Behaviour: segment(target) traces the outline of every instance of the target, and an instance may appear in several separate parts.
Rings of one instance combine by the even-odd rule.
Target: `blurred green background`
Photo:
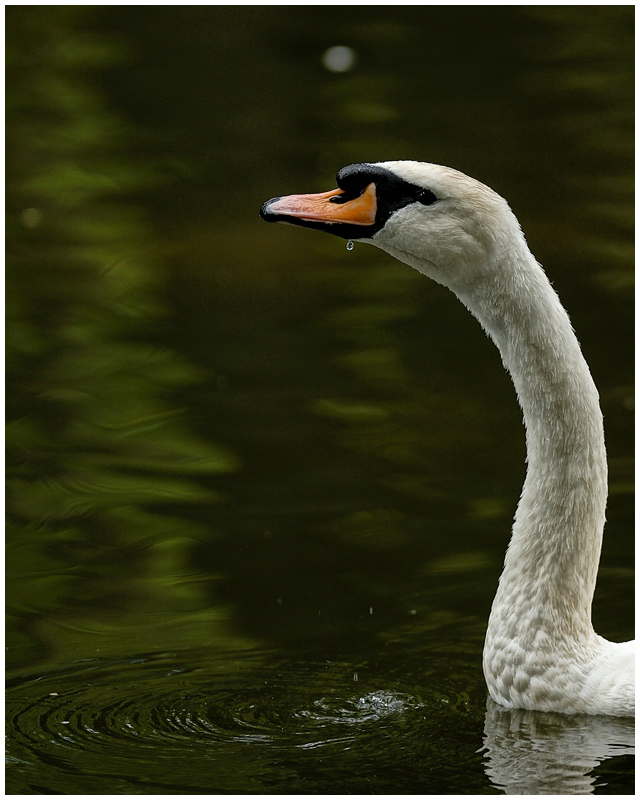
[[[18,676],[92,657],[113,658],[144,652],[209,648],[217,652],[275,648],[285,660],[299,647],[316,656],[371,658],[383,644],[408,639],[417,670],[429,641],[465,650],[469,664],[445,663],[453,685],[482,707],[481,640],[524,474],[524,436],[513,390],[493,347],[454,297],[383,253],[298,229],[263,225],[256,214],[272,195],[332,189],[336,171],[348,163],[403,158],[447,164],[482,180],[507,198],[572,318],[601,393],[610,462],[611,498],[594,620],[600,634],[629,639],[633,629],[633,8],[629,6],[370,6],[237,6],[9,6],[6,10],[7,91],[7,665]]]

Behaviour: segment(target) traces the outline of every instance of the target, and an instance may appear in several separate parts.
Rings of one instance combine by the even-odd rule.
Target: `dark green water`
[[[601,393],[610,462],[610,505],[593,619],[600,634],[616,641],[633,637],[633,10],[628,7],[369,7],[200,7],[10,7],[7,12],[7,542],[8,793],[88,794],[279,793],[570,794],[634,792],[631,721],[503,712],[487,704],[480,660],[484,631],[524,473],[524,438],[514,392],[494,349],[454,296],[378,251],[298,229],[263,225],[256,215],[264,199],[282,193],[331,189],[336,170],[350,162],[408,158],[446,163],[484,181],[508,198],[569,311]],[[350,46],[358,59],[345,73],[324,68],[322,55],[334,45]]]

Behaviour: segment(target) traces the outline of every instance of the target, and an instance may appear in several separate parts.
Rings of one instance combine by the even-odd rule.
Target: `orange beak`
[[[282,197],[268,203],[268,214],[294,217],[300,220],[312,222],[321,222],[326,224],[343,223],[354,225],[366,226],[375,224],[377,204],[375,183],[371,182],[359,197],[345,201],[338,199],[345,193],[341,189],[315,194],[293,195]]]

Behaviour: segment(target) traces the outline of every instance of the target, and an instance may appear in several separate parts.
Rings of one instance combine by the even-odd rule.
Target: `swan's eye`
[[[417,201],[426,206],[431,205],[436,202],[438,198],[431,191],[427,189],[420,189],[416,197]]]

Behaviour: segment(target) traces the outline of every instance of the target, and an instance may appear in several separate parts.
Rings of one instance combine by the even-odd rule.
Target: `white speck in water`
[[[357,59],[356,52],[350,47],[338,45],[329,48],[322,54],[322,62],[324,67],[329,71],[339,73],[348,71],[354,67]]]
[[[354,243],[352,240],[348,240],[346,245],[346,249],[351,252],[354,248]]]
[[[358,680],[358,673],[356,672],[353,673],[353,678],[354,682],[357,682]]]

